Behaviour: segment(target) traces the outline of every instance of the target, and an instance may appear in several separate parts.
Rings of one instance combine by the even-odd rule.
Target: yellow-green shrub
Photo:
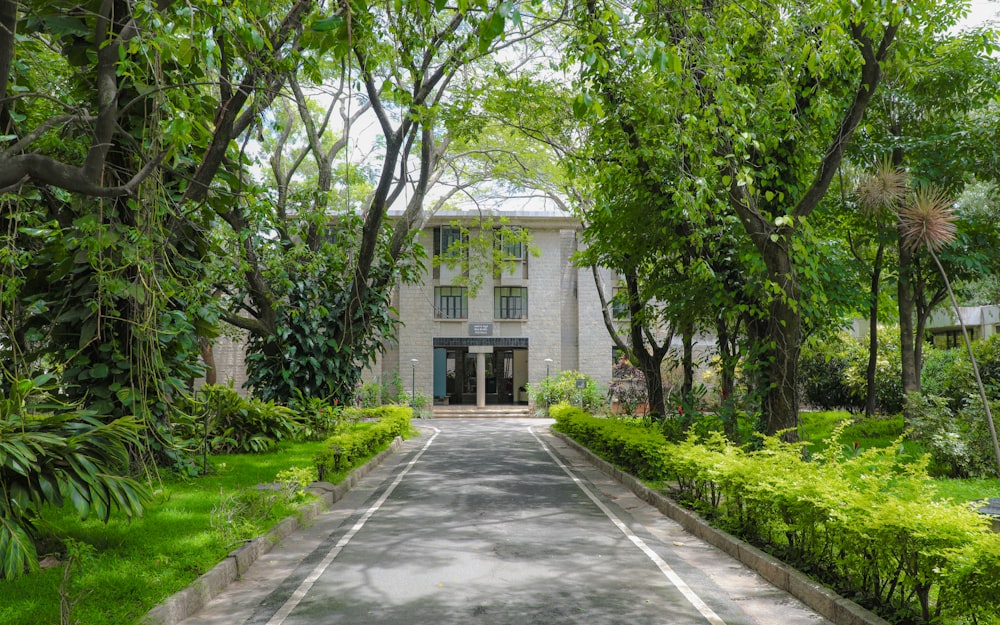
[[[556,419],[556,429],[565,433],[605,459],[642,479],[659,480],[665,476],[662,460],[662,450],[666,441],[659,429],[650,429],[640,420],[625,418],[596,418],[569,404],[558,404],[550,408],[550,415]]]
[[[405,435],[410,429],[412,413],[411,408],[399,406],[383,406],[381,407],[361,410],[360,419],[347,430],[327,439],[324,451],[316,455],[314,459],[319,479],[323,480],[329,474],[348,470],[370,457],[398,436]]]
[[[919,623],[984,623],[1000,617],[1000,535],[989,532],[986,521],[964,503],[937,502],[933,482],[926,472],[927,461],[900,458],[897,445],[845,456],[834,445],[806,460],[801,445],[767,437],[759,450],[740,449],[718,434],[700,441],[692,437],[679,443],[654,442],[663,438],[654,424],[594,418],[576,409],[554,411],[556,427],[616,465],[644,479],[668,479],[677,498],[703,512],[715,524],[790,561],[892,620]]]

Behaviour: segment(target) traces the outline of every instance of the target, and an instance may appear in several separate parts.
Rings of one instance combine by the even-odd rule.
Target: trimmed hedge
[[[557,428],[617,466],[647,480],[670,479],[674,497],[704,514],[712,523],[766,549],[836,588],[839,592],[899,623],[1000,623],[1000,536],[989,531],[987,521],[965,503],[936,501],[933,481],[926,472],[926,460],[909,463],[895,454],[895,447],[875,448],[846,458],[835,446],[804,461],[803,446],[767,437],[762,448],[752,452],[734,446],[720,435],[678,443],[656,442],[661,437],[655,425],[592,417],[576,409],[553,410]]]
[[[412,411],[409,407],[397,406],[384,406],[376,408],[359,410],[361,421],[356,423],[348,430],[335,435],[326,440],[324,451],[316,455],[314,460],[319,480],[324,480],[325,476],[333,473],[350,470],[376,453],[395,439],[408,433],[411,428]]]
[[[660,429],[647,427],[643,420],[627,419],[609,419],[593,417],[579,408],[563,403],[550,407],[550,416],[556,419],[556,429],[566,434],[606,460],[642,479],[653,481],[663,480],[667,474],[667,468],[663,458],[662,451],[667,442]]]

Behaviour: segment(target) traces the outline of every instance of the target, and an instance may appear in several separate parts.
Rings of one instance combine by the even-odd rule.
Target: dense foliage
[[[657,431],[638,421],[596,418],[567,406],[553,409],[558,428],[613,463],[645,479],[669,482],[674,497],[699,511],[720,527],[767,549],[897,622],[986,622],[1000,617],[996,577],[976,573],[995,571],[1000,567],[1000,536],[989,531],[988,522],[962,502],[938,502],[924,462],[900,457],[893,446],[844,455],[835,444],[808,460],[803,460],[803,444],[789,444],[770,436],[759,451],[747,451],[729,443],[720,435],[666,444]]]
[[[243,398],[231,387],[220,385],[205,385],[199,389],[192,398],[178,402],[177,409],[192,418],[179,421],[175,427],[184,439],[204,439],[208,450],[214,453],[258,453],[270,450],[281,440],[293,439],[304,433],[305,426],[300,415],[290,408],[267,401]]]
[[[261,536],[282,520],[299,513],[298,506],[303,500],[302,487],[315,478],[312,458],[324,448],[321,442],[294,443],[286,440],[270,451],[259,454],[210,455],[211,472],[194,480],[185,475],[164,474],[141,518],[112,517],[107,527],[95,518],[80,520],[73,510],[44,509],[38,522],[44,554],[67,559],[77,546],[89,550],[89,556],[78,563],[67,577],[65,566],[45,568],[29,576],[0,582],[0,621],[6,625],[28,625],[60,623],[60,592],[67,592],[66,622],[93,625],[117,625],[137,622],[144,614],[167,597],[189,586],[197,577],[214,567],[241,544]],[[370,427],[371,412],[349,417],[354,427]],[[327,479],[337,484],[347,473],[326,475]],[[259,484],[269,484],[270,488],[260,489]]]
[[[921,393],[910,393],[905,399],[909,436],[923,444],[932,456],[933,473],[957,477],[996,475],[997,471],[987,422],[981,399],[974,391],[976,387],[968,355],[964,349],[940,349],[925,345],[921,381]],[[824,409],[843,408],[855,413],[864,410],[866,389],[865,366],[868,355],[864,343],[845,334],[839,334],[822,340],[812,339],[803,349],[802,365],[804,396],[810,405]],[[882,329],[880,336],[875,380],[879,411],[885,415],[898,414],[904,407],[900,373],[900,356],[897,343],[891,340],[892,329]],[[1000,400],[1000,335],[974,342],[973,348],[991,403]]]
[[[823,409],[844,409],[858,413],[865,409],[867,390],[866,368],[868,364],[869,353],[867,344],[844,333],[839,333],[824,339],[814,339],[804,343],[801,359],[801,381],[805,403],[813,407]],[[888,415],[898,413],[903,407],[900,354],[896,342],[892,341],[893,328],[881,328],[879,332],[879,338],[875,372],[875,394],[878,412]]]

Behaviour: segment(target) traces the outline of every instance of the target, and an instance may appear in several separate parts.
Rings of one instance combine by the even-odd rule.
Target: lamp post
[[[411,358],[411,408],[415,407],[415,370],[416,366],[419,361],[415,358]]]
[[[549,368],[551,363],[553,363],[553,359],[549,358],[543,359],[546,364],[546,378],[550,377],[549,376]]]

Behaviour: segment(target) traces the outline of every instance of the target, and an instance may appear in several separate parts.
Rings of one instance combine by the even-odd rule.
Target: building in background
[[[578,268],[571,263],[582,230],[579,220],[562,212],[503,212],[508,227],[525,229],[530,238],[530,245],[498,243],[507,259],[504,272],[490,272],[474,294],[467,284],[465,266],[477,264],[477,258],[454,268],[434,264],[431,259],[462,239],[463,231],[477,237],[481,215],[477,212],[441,212],[430,219],[419,236],[428,254],[421,284],[400,286],[394,303],[401,321],[397,342],[389,348],[367,377],[400,375],[409,393],[411,384],[417,394],[432,397],[435,404],[465,405],[528,404],[526,385],[563,370],[577,370],[593,378],[603,388],[610,382],[613,360],[613,344],[604,325],[599,297],[590,270]]]
[[[951,348],[964,346],[961,330],[961,326],[955,312],[951,306],[942,306],[930,315],[927,325],[927,339],[937,348]],[[988,306],[960,307],[961,318],[969,335],[970,340],[977,340],[989,337],[1000,332],[1000,306],[990,305]]]

